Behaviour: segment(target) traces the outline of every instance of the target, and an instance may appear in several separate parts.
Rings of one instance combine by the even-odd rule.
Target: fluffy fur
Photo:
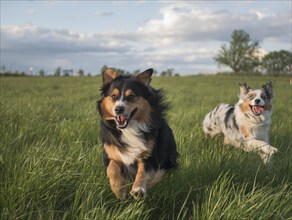
[[[134,181],[130,194],[136,199],[146,197],[147,189],[152,186],[160,180],[166,170],[175,167],[178,154],[176,150],[176,145],[173,134],[165,119],[165,113],[167,106],[163,99],[163,95],[161,90],[156,90],[150,86],[151,77],[153,70],[149,69],[135,76],[127,75],[121,75],[112,69],[106,69],[103,74],[103,84],[101,88],[101,98],[97,104],[99,112],[101,116],[101,134],[103,146],[103,158],[112,190],[118,199],[125,199],[127,190],[126,187],[128,181]]]
[[[215,109],[207,114],[203,122],[203,127],[204,133],[212,138],[219,133],[224,133],[224,143],[234,145],[235,147],[239,147],[247,151],[257,151],[265,163],[269,161],[272,155],[276,153],[278,150],[269,144],[269,130],[271,123],[272,105],[271,101],[273,97],[272,81],[262,86],[262,89],[252,90],[246,83],[240,84],[240,91],[239,100],[236,105],[222,104],[218,105]]]

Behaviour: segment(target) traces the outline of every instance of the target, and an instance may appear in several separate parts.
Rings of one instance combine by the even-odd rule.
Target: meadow
[[[18,77],[1,77],[0,87],[1,91],[0,102],[0,219],[152,219],[292,219],[292,88],[287,77],[225,76],[214,76],[170,77],[154,77],[151,84],[156,88],[163,88],[171,107],[168,113],[168,121],[174,133],[180,155],[178,168],[168,173],[160,183],[149,190],[147,199],[136,201],[130,197],[123,201],[118,201],[111,191],[102,161],[102,148],[99,135],[99,116],[96,110],[96,102],[99,98],[99,90],[101,83],[101,77]],[[238,83],[246,81],[253,87],[259,87],[269,80],[273,80],[275,95],[273,102],[274,108],[269,142],[280,150],[268,167],[264,165],[257,154],[245,152],[223,144],[223,137],[219,136],[212,140],[205,138],[202,129],[202,121],[206,113],[221,102],[236,103],[239,90]]]

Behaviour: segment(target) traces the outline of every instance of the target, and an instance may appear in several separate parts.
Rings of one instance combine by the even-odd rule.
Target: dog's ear
[[[272,99],[273,97],[273,85],[271,80],[270,82],[269,82],[264,85],[262,85],[262,87],[264,90],[269,99]]]
[[[153,69],[151,68],[149,69],[148,69],[141,73],[136,76],[136,77],[138,80],[139,81],[145,85],[147,86],[149,85],[151,81],[151,77],[153,73]]]
[[[248,86],[246,82],[241,83],[243,84],[239,84],[240,88],[240,94],[242,95],[246,95],[249,91],[251,88],[252,87]]]
[[[118,76],[118,74],[115,70],[111,68],[107,68],[107,70],[106,68],[102,74],[103,82],[104,85],[109,84]]]

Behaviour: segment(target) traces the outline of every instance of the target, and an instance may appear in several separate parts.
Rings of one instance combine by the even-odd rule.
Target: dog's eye
[[[135,97],[135,95],[130,95],[125,98],[129,101],[132,101]]]
[[[252,94],[248,94],[247,97],[247,99],[252,100],[254,97],[254,95]]]
[[[111,95],[111,98],[114,100],[118,99],[117,98],[117,96],[115,95]]]
[[[244,99],[245,101],[250,100],[250,96],[248,94]]]

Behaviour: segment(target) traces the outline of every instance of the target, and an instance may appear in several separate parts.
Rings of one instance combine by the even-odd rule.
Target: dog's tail
[[[147,181],[147,188],[151,188],[153,186],[161,180],[165,173],[165,170],[162,169],[158,169],[158,170],[152,173],[150,173],[152,174],[148,176]]]

